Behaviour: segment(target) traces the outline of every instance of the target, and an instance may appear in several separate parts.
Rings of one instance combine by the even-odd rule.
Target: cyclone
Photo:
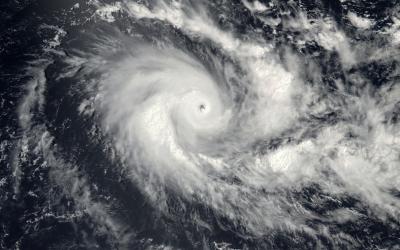
[[[212,170],[212,166],[200,166],[199,161],[204,153],[213,151],[212,147],[224,133],[229,133],[229,123],[231,116],[232,101],[222,94],[223,87],[196,59],[175,49],[167,48],[160,50],[143,46],[129,58],[124,59],[111,75],[102,80],[101,86],[104,92],[104,98],[98,103],[104,115],[103,126],[114,138],[116,146],[128,165],[143,165],[143,169],[163,181],[174,183],[185,193],[193,193],[202,186],[198,181],[207,179],[207,172]]]
[[[4,31],[0,39],[0,80],[6,84],[1,91],[0,178],[0,248],[12,249],[393,249],[400,247],[400,113],[399,50],[400,6],[394,1],[300,1],[193,1],[167,0],[145,1],[75,1],[53,4],[47,2],[6,4],[10,14],[4,16]],[[24,10],[33,10],[29,18]]]

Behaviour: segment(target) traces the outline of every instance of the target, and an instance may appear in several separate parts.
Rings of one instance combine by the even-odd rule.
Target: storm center
[[[204,112],[206,108],[207,107],[203,104],[202,103],[199,107],[200,112]]]

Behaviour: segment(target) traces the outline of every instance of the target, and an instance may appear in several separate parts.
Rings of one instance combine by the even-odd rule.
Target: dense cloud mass
[[[15,249],[350,249],[396,249],[400,247],[400,14],[400,5],[394,1],[278,1],[272,0],[198,1],[182,0],[66,1],[62,3],[26,0],[18,2],[6,1],[0,40],[0,78],[4,85],[1,90],[0,173],[0,247]]]

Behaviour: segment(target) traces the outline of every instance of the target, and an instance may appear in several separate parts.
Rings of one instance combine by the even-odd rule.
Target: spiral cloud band
[[[217,57],[207,55],[207,67],[202,59],[176,48],[166,46],[154,47],[138,43],[134,45],[121,45],[119,53],[125,55],[105,74],[99,86],[101,96],[97,102],[105,131],[112,136],[115,148],[136,181],[160,209],[169,201],[165,193],[171,189],[190,200],[194,200],[212,207],[222,216],[233,220],[258,234],[278,225],[301,229],[307,228],[303,221],[318,216],[303,208],[292,205],[290,196],[274,195],[277,190],[297,189],[310,182],[317,183],[328,193],[344,194],[350,192],[361,196],[372,206],[380,206],[390,213],[398,214],[399,202],[388,192],[397,185],[399,172],[396,168],[398,149],[394,141],[398,136],[398,128],[385,122],[387,112],[394,108],[398,87],[382,90],[380,100],[367,93],[368,89],[346,95],[326,92],[322,89],[306,84],[301,72],[309,70],[303,67],[300,60],[289,53],[281,62],[271,51],[271,45],[245,42],[214,27],[204,14],[187,13],[182,3],[156,5],[152,9],[128,2],[127,10],[139,19],[148,18],[170,22],[191,36],[211,40],[245,72],[239,73],[237,67],[232,64],[219,62]],[[342,120],[332,125],[317,124],[309,118],[320,116],[334,111],[342,114]],[[275,149],[267,145],[280,133],[286,139]],[[365,142],[362,136],[364,130],[371,126],[377,132]],[[106,54],[113,43],[107,40],[102,53]],[[249,147],[262,150],[257,154],[249,151]],[[333,172],[338,179],[326,176],[326,172]],[[370,118],[357,120],[360,113]],[[245,87],[239,87],[234,84],[241,81]],[[352,139],[348,133],[360,133]],[[312,72],[314,79],[319,77],[316,72]],[[256,146],[261,143],[265,143],[265,147]],[[241,102],[234,101],[239,95]]]
[[[85,243],[89,234],[107,238],[105,248],[161,249],[169,244],[186,249],[229,249],[231,245],[249,249],[284,249],[281,241],[288,241],[295,248],[312,241],[310,248],[339,248],[366,247],[379,224],[388,238],[393,239],[400,222],[400,151],[399,100],[400,94],[398,49],[399,19],[391,15],[391,23],[378,23],[349,11],[346,26],[340,26],[332,16],[314,11],[306,12],[302,2],[256,1],[186,1],[171,0],[140,1],[123,0],[112,3],[91,0],[87,4],[90,14],[86,19],[72,22],[68,33],[54,26],[41,25],[39,30],[44,34],[54,34],[54,39],[46,38],[37,59],[30,63],[20,80],[29,77],[16,112],[17,134],[15,141],[0,144],[0,150],[14,144],[10,162],[13,200],[24,194],[24,185],[48,192],[42,198],[31,191],[26,196],[48,202],[34,206],[41,209],[42,218],[49,218],[48,204],[57,204],[56,212],[67,216],[53,216],[58,220],[87,223],[90,233],[82,233]],[[84,8],[78,4],[69,9],[71,13]],[[379,80],[372,68],[382,70]],[[236,17],[246,18],[247,22],[238,21]],[[379,25],[386,28],[372,30]],[[0,179],[0,188],[6,182]]]
[[[186,182],[195,182],[199,178],[206,178],[195,162],[197,155],[208,149],[207,145],[216,139],[227,128],[230,117],[230,111],[220,96],[218,85],[215,81],[201,64],[189,56],[173,49],[158,50],[142,47],[138,53],[124,61],[122,68],[115,71],[111,77],[104,80],[105,96],[102,104],[106,111],[104,119],[104,126],[115,133],[115,139],[118,147],[127,158],[134,157],[139,153],[149,168],[155,168],[153,174],[157,174],[178,183],[183,181],[176,173],[182,174]],[[195,187],[186,186],[186,188],[191,190]]]

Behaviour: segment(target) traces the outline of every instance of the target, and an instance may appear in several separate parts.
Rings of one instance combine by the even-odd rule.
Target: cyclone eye
[[[200,112],[204,112],[206,108],[207,107],[203,104],[202,103],[199,107]]]

